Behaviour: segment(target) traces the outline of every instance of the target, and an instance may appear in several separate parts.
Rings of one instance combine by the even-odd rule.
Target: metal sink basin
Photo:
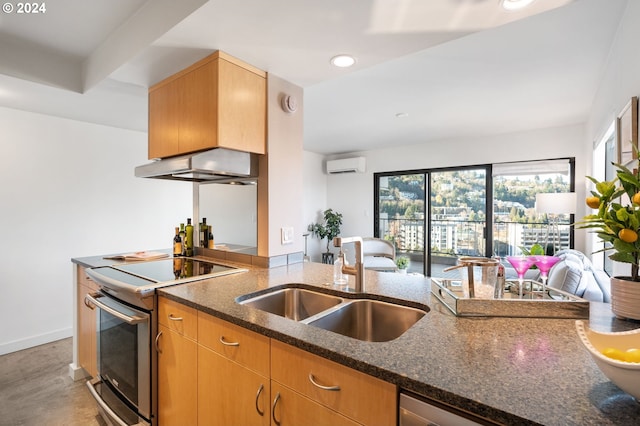
[[[400,336],[425,315],[426,311],[392,303],[366,299],[358,299],[349,302],[345,302],[344,305],[316,319],[310,320],[308,324],[346,336],[367,342],[384,342],[396,339]]]
[[[341,303],[343,299],[339,297],[318,292],[307,290],[300,288],[284,288],[239,302],[241,304],[298,321],[300,321],[315,315]]]
[[[393,340],[399,337],[428,312],[428,308],[422,309],[413,308],[399,304],[367,299],[351,299],[298,287],[286,287],[272,290],[266,293],[255,296],[245,294],[246,299],[239,298],[238,303],[247,306],[356,339],[371,342],[384,342]]]

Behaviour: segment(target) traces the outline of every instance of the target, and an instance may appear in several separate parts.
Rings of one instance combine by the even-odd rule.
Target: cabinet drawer
[[[99,290],[98,284],[93,281],[85,272],[86,268],[79,266],[76,267],[77,279],[77,283],[86,287],[91,291],[89,292],[94,292]]]
[[[271,345],[272,366],[271,373],[272,379],[298,392],[323,405],[341,413],[350,418],[367,425],[395,425],[396,421],[397,406],[396,397],[397,391],[396,386],[334,362],[274,340]],[[321,387],[337,387],[340,390],[332,390],[322,389]]]
[[[270,338],[235,325],[205,313],[198,311],[198,343],[209,348],[231,360],[236,362],[264,376],[269,378],[270,360]]]
[[[164,297],[159,297],[158,318],[159,324],[165,325],[170,329],[190,338],[195,339],[197,338],[197,314],[195,309]]]

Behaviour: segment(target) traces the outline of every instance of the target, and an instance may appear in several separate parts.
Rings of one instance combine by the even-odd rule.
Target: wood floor
[[[69,338],[32,348],[0,356],[0,426],[33,426],[37,425],[58,426],[104,426],[105,424],[98,414],[97,408],[88,391],[83,380],[75,382],[68,376],[68,367],[72,360],[72,339]]]

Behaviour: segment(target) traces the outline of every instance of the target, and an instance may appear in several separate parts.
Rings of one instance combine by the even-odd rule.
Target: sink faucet
[[[346,243],[354,243],[355,247],[355,265],[351,266],[346,265],[344,261],[344,253],[341,249],[341,255],[343,262],[342,272],[345,274],[352,275],[355,277],[355,291],[360,293],[365,291],[364,260],[362,247],[363,241],[361,237],[334,237],[333,242],[334,246],[340,248]]]

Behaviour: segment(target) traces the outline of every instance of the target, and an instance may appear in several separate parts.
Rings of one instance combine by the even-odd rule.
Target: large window
[[[600,181],[605,180],[609,181],[615,179],[615,171],[613,163],[617,162],[617,155],[615,139],[615,123],[612,123],[607,131],[602,138],[598,141],[594,150],[592,176]],[[592,239],[591,244],[595,253],[593,257],[593,261],[596,266],[605,270],[609,275],[613,275],[613,262],[609,258],[609,252],[604,252],[598,251],[604,248],[605,243],[596,237],[594,233],[589,233]],[[610,245],[610,243],[605,244]]]
[[[549,254],[562,249],[573,247],[572,216],[576,209],[575,200],[571,200],[573,205],[564,206],[560,203],[550,206],[537,205],[538,194],[573,192],[573,161],[568,159],[493,164],[493,254],[503,257],[509,255],[520,254],[535,244],[543,246]]]
[[[397,256],[404,256],[410,258],[409,271],[423,273],[424,251],[426,234],[425,199],[425,173],[417,174],[402,174],[382,175],[376,178],[377,194],[376,198],[378,206],[376,210],[376,219],[377,223],[375,235],[393,243],[396,249]]]
[[[559,159],[553,160],[495,164],[490,165],[380,173],[375,173],[375,236],[393,242],[398,256],[405,256],[410,258],[409,271],[436,276],[445,268],[454,264],[459,256],[505,256],[520,253],[534,244],[539,244],[551,251],[573,247],[573,217],[570,212],[543,212],[536,210],[536,195],[540,193],[559,193],[574,192],[574,159]]]

